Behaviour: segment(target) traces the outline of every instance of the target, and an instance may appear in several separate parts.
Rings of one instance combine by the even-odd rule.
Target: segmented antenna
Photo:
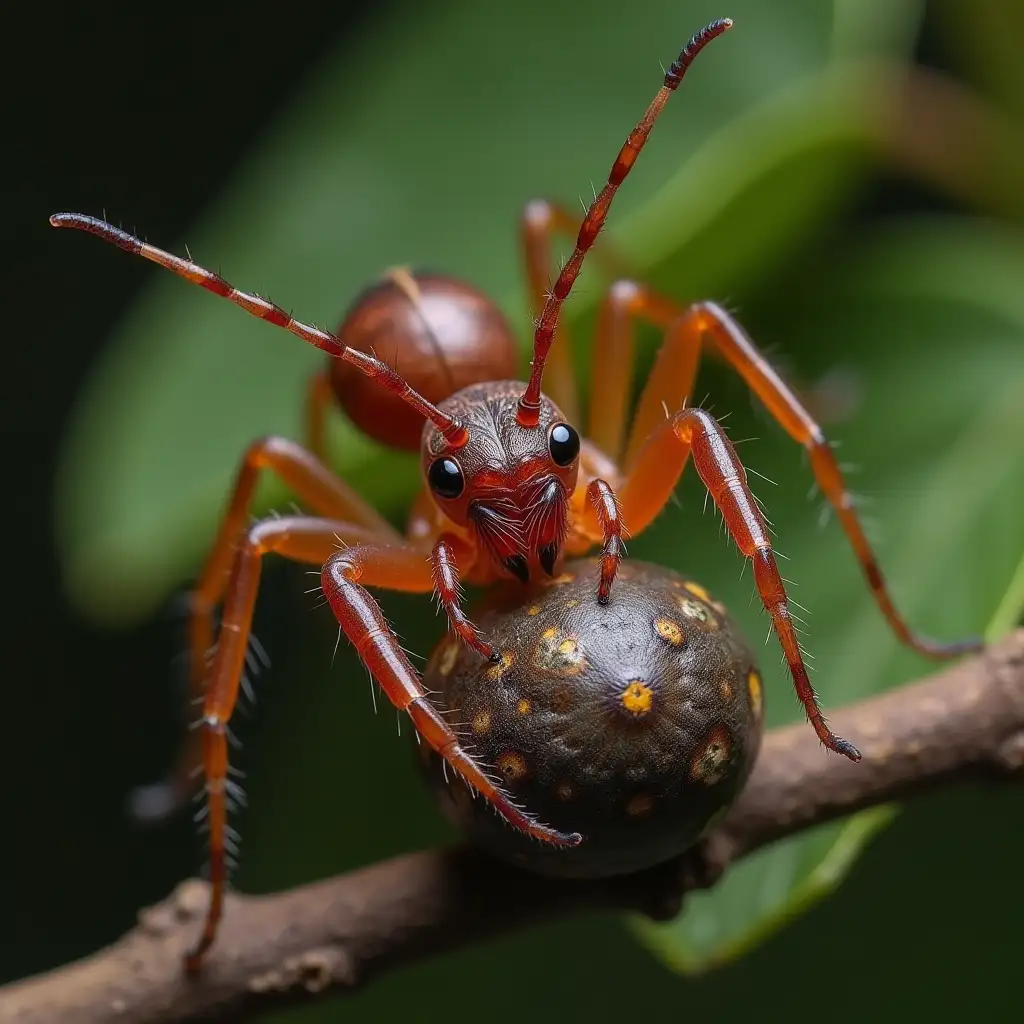
[[[603,226],[616,191],[631,170],[650,133],[655,122],[671,95],[679,85],[693,61],[706,44],[729,29],[734,24],[730,18],[715,20],[692,37],[666,72],[663,84],[641,120],[629,135],[612,166],[607,182],[589,208],[581,226],[573,254],[562,269],[546,300],[535,328],[533,361],[528,385],[518,404],[517,419],[523,427],[536,427],[539,421],[541,387],[544,368],[555,333],[562,304],[569,294],[582,266],[585,257]]]

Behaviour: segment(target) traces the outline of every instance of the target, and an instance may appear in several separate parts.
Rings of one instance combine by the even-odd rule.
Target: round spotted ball
[[[544,873],[572,877],[597,877],[635,871],[670,859],[693,845],[741,790],[759,749],[763,718],[762,681],[751,648],[728,613],[703,587],[668,569],[632,560],[622,562],[608,605],[597,603],[598,560],[568,561],[559,576],[529,590],[513,586],[496,588],[473,613],[474,620],[501,656],[492,664],[450,635],[434,650],[425,673],[424,684],[466,745],[526,810],[560,831],[581,833],[584,841],[576,848],[553,848],[519,834],[467,788],[426,744],[419,744],[421,762],[447,814],[476,841],[499,857]]]

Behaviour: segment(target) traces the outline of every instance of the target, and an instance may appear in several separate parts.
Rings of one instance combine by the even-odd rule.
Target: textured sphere
[[[425,744],[419,746],[421,762],[447,814],[476,841],[499,857],[547,874],[588,878],[636,871],[670,859],[692,846],[742,789],[760,745],[763,717],[762,681],[752,650],[727,612],[703,587],[668,569],[627,559],[621,564],[608,606],[597,603],[598,560],[569,561],[559,576],[529,591],[510,586],[492,591],[474,612],[474,620],[502,656],[498,664],[489,663],[449,635],[432,654],[423,681],[469,749],[492,769],[522,806],[556,829],[583,834],[581,846],[560,850],[529,839],[506,824],[483,800],[476,799]]]
[[[397,269],[364,291],[354,302],[338,331],[338,336],[347,346],[376,356],[400,372],[414,389],[435,405],[470,384],[518,376],[518,351],[511,329],[498,308],[486,295],[467,284],[442,275]],[[419,450],[424,419],[398,397],[386,392],[352,365],[340,359],[330,359],[328,365],[332,389],[349,418],[366,434],[388,445],[405,450]]]

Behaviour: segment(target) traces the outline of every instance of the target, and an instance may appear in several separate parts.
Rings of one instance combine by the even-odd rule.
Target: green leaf
[[[466,276],[496,296],[525,336],[527,325],[514,227],[523,202],[536,194],[571,199],[602,179],[621,141],[658,85],[658,58],[666,62],[689,33],[717,12],[675,0],[657,0],[626,16],[613,1],[559,4],[523,0],[515,4],[414,4],[355,49],[339,50],[271,133],[262,148],[189,237],[191,252],[243,287],[259,290],[304,317],[333,325],[364,282],[394,263],[424,264]],[[905,47],[919,4],[826,5],[810,0],[772,4],[733,0],[736,29],[701,56],[617,202],[611,229],[638,266],[707,295],[736,297],[745,285],[763,287],[812,230],[821,230],[860,176],[862,145],[885,106],[867,71],[833,62]],[[313,349],[156,270],[150,287],[123,323],[81,401],[63,454],[58,501],[58,530],[67,587],[84,612],[107,621],[127,622],[145,615],[193,571],[207,544],[238,458],[251,439],[271,432],[300,437],[302,383],[321,358]],[[340,422],[334,444],[338,469],[383,508],[397,514],[415,486],[414,459],[384,452]],[[584,278],[576,315],[595,302],[601,290]],[[83,258],[109,258],[113,275],[122,255],[83,249]],[[271,488],[260,507],[284,498]],[[98,245],[94,240],[68,238],[67,244]],[[182,240],[153,240],[182,250]]]
[[[953,0],[939,0],[935,4],[935,23],[946,46],[950,62],[978,85],[1008,113],[1019,121],[1024,114],[1024,68],[1020,59],[1019,41],[1024,33],[1024,7],[1016,0],[974,0],[969,5]]]
[[[880,558],[900,606],[914,627],[947,638],[985,631],[993,638],[1017,622],[1024,608],[1024,347],[1024,239],[979,223],[939,222],[912,223],[883,231],[807,283],[810,297],[792,310],[792,346],[809,363],[820,357],[850,359],[862,373],[865,399],[856,420],[845,429],[841,458],[863,464],[855,484],[880,500],[871,509],[885,526]],[[680,918],[666,926],[636,921],[637,934],[673,968],[688,973],[706,970],[737,956],[840,884],[866,842],[891,819],[897,809],[884,806],[784,841],[743,861],[712,891],[695,895]],[[762,495],[778,531],[797,598],[811,609],[805,641],[817,658],[817,686],[826,708],[854,701],[922,674],[928,666],[896,645],[868,595],[838,529],[817,530],[791,467],[770,465],[782,486]],[[781,671],[773,682],[773,724],[801,717]],[[658,555],[671,565],[678,557],[692,573],[708,556],[688,545],[685,557],[663,543]],[[751,589],[748,580],[718,587],[721,596],[742,613]],[[642,557],[640,538],[631,552]],[[762,451],[753,464],[764,470]],[[740,453],[754,458],[752,445]]]

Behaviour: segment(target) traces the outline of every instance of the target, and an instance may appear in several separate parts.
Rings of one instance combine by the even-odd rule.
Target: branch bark
[[[837,731],[857,743],[865,757],[858,766],[825,752],[805,723],[769,732],[751,779],[734,807],[694,854],[635,876],[581,883],[546,879],[502,865],[467,847],[410,854],[290,891],[262,897],[230,896],[220,937],[200,978],[186,978],[181,971],[181,956],[193,938],[205,908],[206,886],[197,880],[184,883],[163,902],[140,913],[138,926],[110,947],[82,961],[0,989],[0,1021],[20,1024],[123,1021],[186,1022],[250,1018],[278,1006],[345,991],[399,965],[557,916],[588,910],[633,910],[661,919],[677,914],[685,892],[713,884],[731,862],[775,840],[851,812],[955,781],[1019,778],[1024,774],[1024,629],[983,653],[923,680],[844,709],[833,717]]]

